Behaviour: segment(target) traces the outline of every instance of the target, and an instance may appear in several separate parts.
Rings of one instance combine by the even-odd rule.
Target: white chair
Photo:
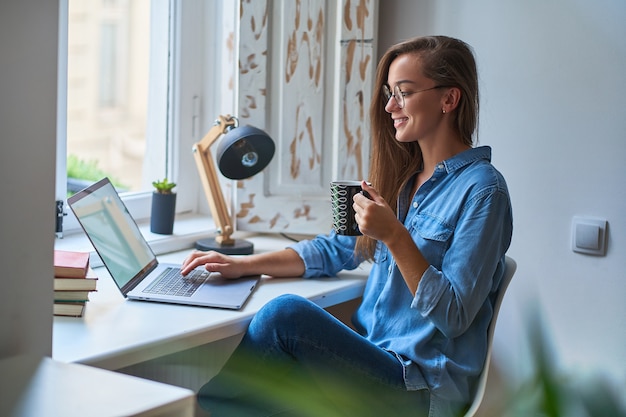
[[[488,373],[492,352],[493,338],[497,319],[501,304],[508,286],[512,279],[517,267],[515,260],[507,256],[506,257],[506,267],[505,271],[498,295],[495,301],[493,315],[492,319],[488,328],[488,347],[487,354],[483,369],[480,377],[475,395],[471,405],[467,412],[465,413],[465,417],[474,417],[481,404],[485,393]]]

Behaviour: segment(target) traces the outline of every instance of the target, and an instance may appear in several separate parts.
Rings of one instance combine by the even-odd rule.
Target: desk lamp
[[[216,159],[221,173],[227,178],[235,180],[242,180],[253,176],[264,169],[269,163],[274,155],[275,147],[273,140],[263,130],[250,126],[238,127],[238,118],[231,116],[219,116],[213,126],[202,140],[193,145],[193,153],[211,213],[217,227],[217,234],[216,238],[201,239],[195,243],[196,249],[205,251],[212,250],[231,255],[245,255],[253,253],[253,243],[244,240],[231,238],[233,227],[218,179],[214,161],[209,148],[223,135],[217,150]]]

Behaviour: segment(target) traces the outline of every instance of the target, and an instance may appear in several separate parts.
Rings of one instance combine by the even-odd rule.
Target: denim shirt
[[[430,265],[422,276],[415,297],[411,294],[389,250],[379,241],[361,304],[353,318],[353,323],[360,334],[382,348],[394,353],[403,364],[405,385],[408,390],[429,389],[431,395],[430,416],[450,416],[469,403],[486,356],[487,348],[487,329],[492,317],[494,300],[499,289],[505,266],[504,257],[512,238],[512,212],[507,186],[503,177],[491,164],[491,148],[484,146],[470,149],[438,164],[430,179],[421,186],[414,196],[410,196],[413,180],[407,183],[398,197],[398,217],[410,233],[420,251]],[[306,266],[305,277],[333,276],[342,269],[355,269],[361,261],[353,255],[356,238],[336,235],[333,231],[327,235],[320,235],[309,241],[303,241],[291,246],[302,258]]]

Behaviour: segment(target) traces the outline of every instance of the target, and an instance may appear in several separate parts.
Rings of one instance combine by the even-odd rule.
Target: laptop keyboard
[[[156,278],[154,282],[141,292],[154,294],[190,297],[209,276],[209,272],[201,270],[193,270],[186,276],[181,276],[179,268],[167,268]]]

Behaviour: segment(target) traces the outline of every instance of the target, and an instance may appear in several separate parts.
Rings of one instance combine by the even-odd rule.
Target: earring
[[[446,114],[446,113],[445,109],[442,109],[442,113],[445,114]]]

